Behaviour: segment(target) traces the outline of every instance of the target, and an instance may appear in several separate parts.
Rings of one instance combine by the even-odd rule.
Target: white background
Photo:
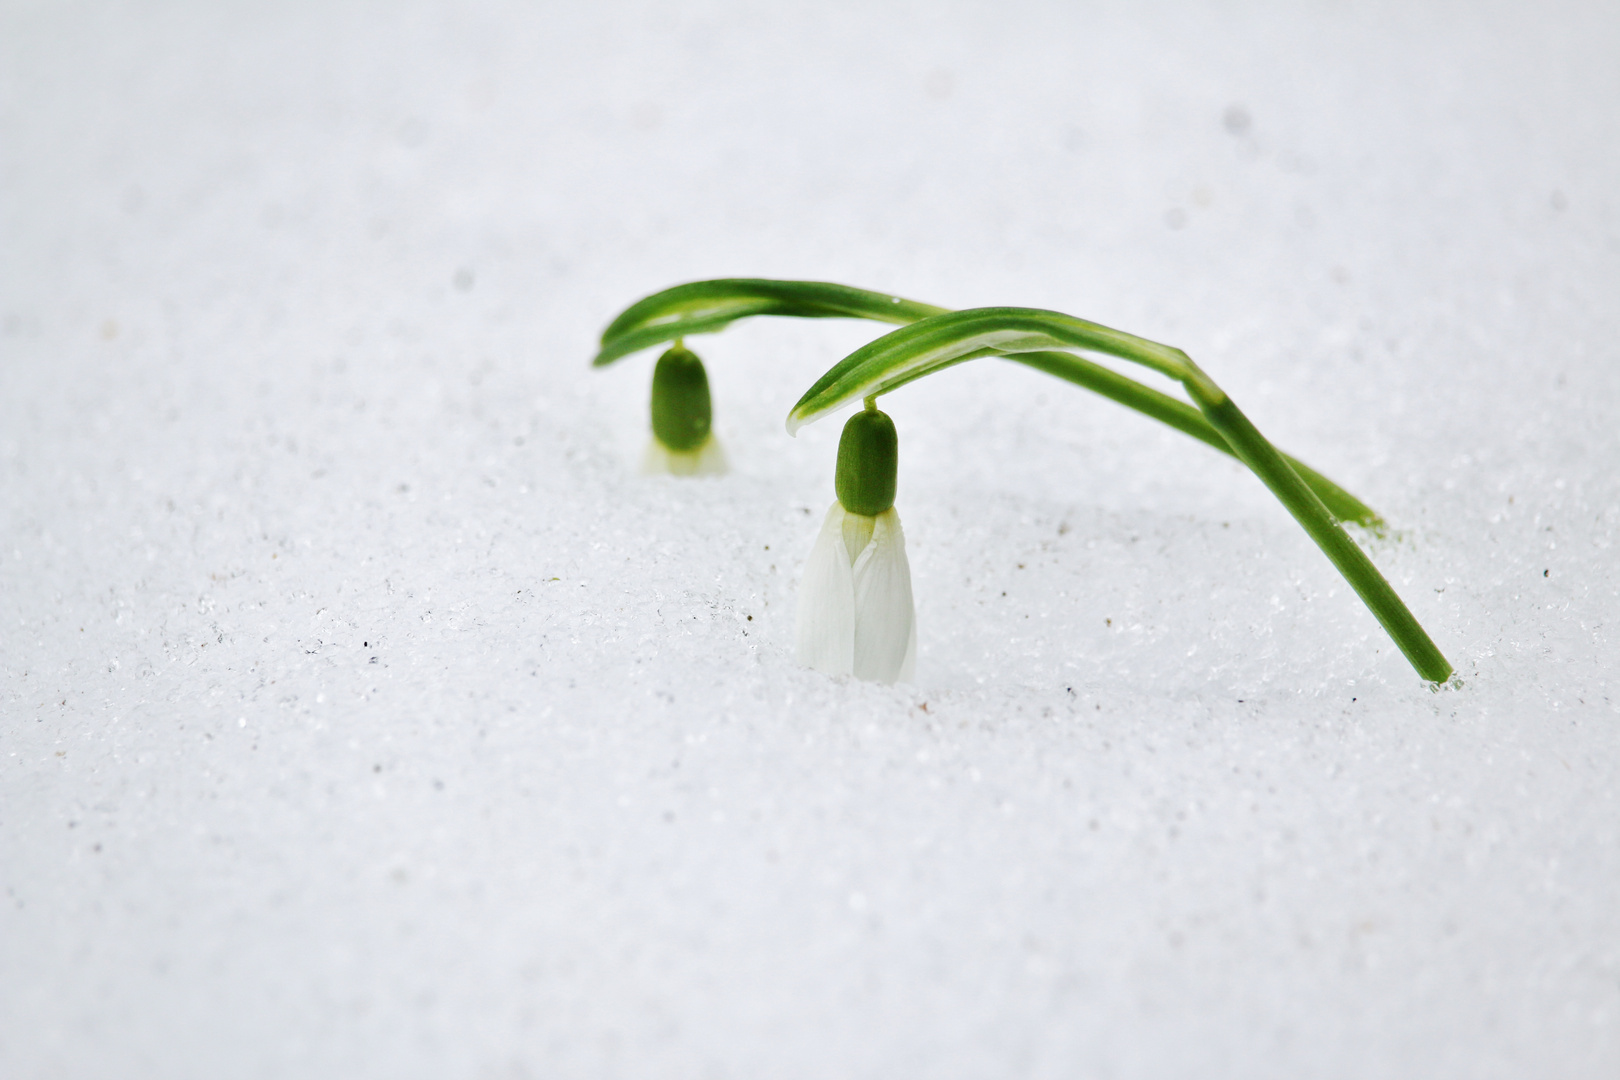
[[[1620,566],[1620,349],[1620,20],[1611,4],[811,5],[8,4],[0,12],[0,1069],[7,1077],[1612,1077],[1620,1072]],[[954,307],[1006,303],[1055,308],[1186,348],[1271,437],[1382,510],[1396,531],[1369,549],[1460,672],[1462,687],[1431,694],[1324,559],[1255,479],[1207,448],[1061,382],[999,361],[962,365],[884,399],[901,432],[900,492],[920,617],[918,685],[889,688],[822,677],[792,662],[794,586],[830,493],[838,419],[785,436],[786,411],[822,371],[878,330],[858,323],[761,320],[700,340],[733,473],[714,482],[640,478],[650,355],[590,371],[595,335],[624,304],[680,280],[739,275],[833,279]]]

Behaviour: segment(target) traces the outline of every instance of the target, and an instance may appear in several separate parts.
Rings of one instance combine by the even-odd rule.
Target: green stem
[[[1222,393],[1219,401],[1200,401],[1212,423],[1221,431],[1238,456],[1277,497],[1350,584],[1420,675],[1433,683],[1445,683],[1454,670],[1391,586],[1298,474],[1234,404]]]

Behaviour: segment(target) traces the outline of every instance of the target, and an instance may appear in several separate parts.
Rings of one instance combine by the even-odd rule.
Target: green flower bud
[[[866,409],[852,416],[843,429],[838,450],[835,483],[837,499],[847,512],[871,517],[881,514],[893,507],[897,478],[898,442],[896,429],[891,419],[869,400]]]
[[[671,451],[694,451],[710,436],[712,416],[711,399],[705,369],[700,359],[678,342],[660,357],[654,370],[651,400],[651,420],[653,432],[658,441]]]

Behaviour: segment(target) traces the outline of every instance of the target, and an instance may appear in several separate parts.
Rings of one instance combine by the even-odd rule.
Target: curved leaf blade
[[[827,282],[735,278],[690,282],[651,295],[627,307],[604,331],[594,366],[603,366],[633,352],[690,334],[719,331],[740,318],[758,315],[774,315],[812,318],[849,317],[904,324],[942,313],[945,309],[888,294]]]
[[[859,348],[824,374],[791,410],[786,425],[790,433],[853,400],[885,393],[913,380],[976,355],[1021,353],[1082,348],[1135,360],[1183,382],[1190,364],[1179,351],[1097,324],[1052,311],[1031,308],[995,307],[948,312],[911,323]]]

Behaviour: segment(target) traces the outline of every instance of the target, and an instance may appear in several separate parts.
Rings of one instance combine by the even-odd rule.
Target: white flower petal
[[[799,592],[796,619],[796,656],[799,663],[827,674],[840,675],[853,673],[855,648],[855,609],[853,575],[841,532],[846,511],[836,500],[827,513],[805,569]]]
[[[915,683],[915,674],[917,643],[917,631],[914,607],[913,609],[907,645],[898,675],[895,681],[902,683]]]
[[[728,459],[718,438],[711,434],[697,451],[699,459],[695,473],[697,475],[723,475],[729,471]]]
[[[853,674],[860,678],[886,683],[912,679],[915,665],[915,614],[909,567],[898,513],[892,507],[876,516],[873,536],[852,567],[854,599]]]
[[[655,437],[651,438],[643,455],[642,472],[647,475],[703,476],[722,475],[728,471],[728,462],[718,439],[711,433],[697,449],[690,451],[672,451]]]

